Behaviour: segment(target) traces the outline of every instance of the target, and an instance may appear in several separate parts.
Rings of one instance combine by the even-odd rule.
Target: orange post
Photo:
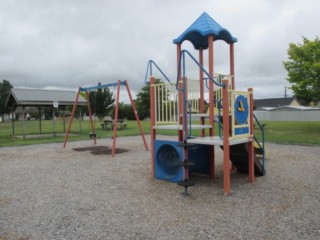
[[[210,136],[214,136],[214,127],[213,129],[214,121],[214,84],[210,79],[209,82],[209,110],[210,108],[209,115],[209,120],[210,124],[212,127],[210,130]],[[212,35],[211,34],[208,38],[208,43],[209,47],[208,52],[209,50],[208,56],[209,54],[209,73],[211,77],[214,77],[214,70],[213,63],[214,65],[214,60],[213,55],[214,57],[213,50],[214,52],[213,43],[214,40]]]
[[[150,112],[151,136],[151,176],[154,177],[155,173],[155,168],[154,170],[155,164],[155,159],[154,154],[155,152],[154,147],[154,143],[156,136],[156,132],[155,128],[154,128],[156,124],[155,117],[155,88],[154,83],[155,85],[155,79],[154,77],[150,77]]]
[[[139,118],[135,107],[129,87],[128,82],[129,81],[125,80],[125,84],[128,94],[131,104],[132,107],[135,115],[136,121],[137,121],[140,132],[141,135],[146,149],[148,152],[149,148],[148,150],[148,145],[143,132]]]
[[[232,81],[231,83],[232,89],[233,91],[235,88],[235,74],[234,59],[234,43],[230,43],[230,73]]]
[[[187,111],[189,110],[188,99],[188,82],[187,77],[184,77],[183,80],[184,86],[183,97],[182,105],[183,109],[183,113],[182,111],[183,116],[186,116],[186,119],[182,118],[183,122],[182,120],[183,127],[185,123],[187,127],[185,130],[185,134],[187,137],[189,132],[188,127],[188,122],[189,124],[188,117],[188,113],[191,114]],[[185,102],[186,106],[185,108],[184,106],[184,100]]]
[[[234,90],[235,90],[235,75],[234,58],[234,43],[230,43],[230,67],[231,83],[231,89]],[[236,170],[236,167],[233,163],[232,166],[232,170]]]
[[[178,69],[179,67],[180,60],[181,48],[181,44],[178,44],[176,45],[177,49],[176,47],[177,59],[177,72],[179,69]],[[178,72],[178,76],[180,76],[179,80],[180,80],[182,71],[181,67],[180,67],[180,71]]]
[[[64,141],[63,149],[64,148],[66,147],[66,143],[70,132],[71,126],[73,119],[77,104],[80,93],[80,87],[79,87],[76,97],[73,107],[70,120],[68,126],[68,127]]]
[[[248,88],[249,96],[249,105],[250,111],[249,109],[250,116],[249,114],[250,127],[249,125],[251,141],[248,143],[249,167],[249,180],[252,184],[254,181],[254,148],[253,137],[254,133],[253,122],[253,90],[252,88]]]
[[[116,103],[116,107],[115,111],[113,127],[114,129],[113,134],[113,138],[112,153],[112,157],[114,157],[115,156],[116,148],[117,127],[118,117],[119,102],[120,88],[120,80],[118,80],[117,89]]]
[[[214,136],[214,84],[210,79],[209,81],[209,123],[212,127],[209,131],[209,136]],[[211,77],[214,77],[214,46],[213,44],[214,38],[211,34],[209,37],[208,35],[208,55],[209,73]],[[209,149],[210,155],[210,178],[214,179],[215,165],[215,157],[214,146],[210,146],[210,151]]]
[[[182,68],[180,60],[181,48],[181,44],[177,44],[176,46],[177,60],[177,70],[179,78],[178,79],[178,88],[181,89],[183,88],[182,79]],[[178,91],[178,124],[181,125],[183,124],[183,115],[182,117],[183,111],[183,95],[182,91]],[[183,141],[183,132],[182,130],[178,130],[178,141]],[[179,63],[180,65],[180,71],[179,68]]]
[[[182,85],[184,86],[183,89],[183,91],[181,91],[182,95],[182,99],[181,103],[182,109],[182,130],[183,128],[182,135],[182,140],[187,140],[188,132],[189,132],[188,127],[188,112],[189,108],[188,103],[188,82],[186,77],[184,77],[182,78],[183,82]],[[187,181],[189,178],[189,169],[188,167],[184,167],[183,170],[183,176],[185,181]],[[187,147],[183,147],[183,158],[180,160],[183,161],[186,159],[188,159],[188,149]],[[186,128],[183,127],[186,126]],[[184,136],[183,134],[184,132]]]
[[[184,105],[183,107],[184,98],[183,91],[179,90],[178,93],[178,120],[179,126],[183,126],[184,118],[183,120]],[[178,130],[178,141],[181,142],[183,141],[183,130]],[[178,87],[179,89],[183,89],[183,80],[181,77],[179,80]]]
[[[89,115],[90,122],[91,128],[91,133],[95,133],[94,125],[92,116],[91,105],[90,107],[89,93],[90,92],[86,91],[86,96],[87,104]],[[94,144],[96,144],[96,136],[94,136]]]
[[[200,68],[199,67],[199,72],[200,90],[200,113],[203,114],[204,112],[204,74],[202,69]],[[203,50],[201,47],[199,50],[199,62],[202,67],[203,65]],[[206,130],[202,129],[201,134],[202,138],[203,137],[205,136],[205,131]],[[201,125],[204,125],[205,121],[204,122],[204,117],[201,117]]]
[[[229,99],[228,84],[228,80],[224,80],[222,81],[224,85],[222,93],[223,101],[223,150],[224,152],[223,156],[224,166],[224,191],[225,195],[230,195],[230,154],[229,137],[230,133],[229,132],[230,127],[229,122]]]

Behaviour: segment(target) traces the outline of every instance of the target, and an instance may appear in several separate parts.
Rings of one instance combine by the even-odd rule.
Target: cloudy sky
[[[239,40],[235,45],[235,59],[236,87],[242,90],[253,86],[255,98],[274,97],[284,97],[285,86],[290,86],[286,79],[287,74],[281,63],[287,59],[287,51],[289,43],[302,43],[302,36],[312,39],[319,35],[319,18],[320,0],[207,0],[81,0],[0,0],[0,81],[4,79],[9,80],[14,87],[76,89],[80,86],[93,86],[100,82],[105,84],[127,79],[134,95],[143,85],[148,59],[154,60],[172,80],[176,78],[176,47],[172,42],[205,11],[223,27]],[[218,40],[215,44],[215,72],[228,73],[228,45]],[[186,42],[181,46],[197,56],[190,43]],[[286,91],[291,96],[291,90]]]

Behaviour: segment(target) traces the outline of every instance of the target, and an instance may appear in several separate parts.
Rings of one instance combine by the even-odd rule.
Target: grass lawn
[[[265,137],[266,141],[278,143],[299,144],[313,144],[320,145],[320,122],[301,122],[279,121],[265,121],[266,126],[265,127]],[[257,135],[260,136],[260,135],[257,130]]]
[[[15,135],[12,134],[12,123],[10,122],[0,123],[0,146],[12,146],[33,144],[55,142],[59,142],[63,143],[66,130],[69,122],[56,121],[54,129],[57,134],[54,138],[53,133],[53,121],[42,121],[41,126],[41,137],[39,137],[39,122],[34,120],[35,121],[25,121],[24,126],[21,121],[15,122]],[[264,121],[265,127],[265,141],[286,144],[305,144],[320,145],[320,122],[284,122]],[[89,122],[87,121],[80,122],[75,120],[72,125],[71,134],[69,137],[68,141],[72,141],[89,139],[90,127]],[[140,134],[137,122],[135,121],[127,121],[127,126],[123,129],[117,131],[117,136],[127,136],[138,135]],[[114,131],[110,130],[103,130],[99,121],[95,121],[95,126],[97,138],[103,138],[112,137]],[[140,121],[145,134],[150,134],[150,121]],[[160,134],[177,135],[177,131],[163,130],[156,132]],[[255,135],[261,140],[261,133],[255,128]],[[200,131],[192,131],[192,135],[200,135]],[[218,135],[218,129],[214,130]],[[27,136],[24,140],[23,135]]]

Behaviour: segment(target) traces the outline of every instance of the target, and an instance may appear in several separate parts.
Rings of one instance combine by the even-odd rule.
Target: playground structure
[[[138,115],[135,107],[127,80],[122,81],[118,80],[117,82],[95,86],[87,87],[79,87],[74,103],[67,131],[65,137],[63,148],[65,148],[70,131],[75,112],[80,94],[80,92],[85,92],[86,96],[86,100],[88,109],[91,131],[89,134],[89,138],[93,138],[94,144],[96,144],[96,136],[92,113],[90,105],[89,96],[91,90],[101,89],[111,87],[117,87],[116,100],[115,107],[115,114],[113,122],[113,134],[112,153],[112,157],[114,157],[116,152],[117,125],[118,119],[118,114],[120,94],[120,87],[125,86],[132,106],[139,129],[140,133],[147,152],[149,150],[148,145],[144,135]]]
[[[154,61],[150,60],[148,63],[145,82],[149,77],[150,83],[151,144],[152,170],[152,176],[161,179],[177,183],[183,187],[187,195],[188,187],[194,184],[190,179],[190,173],[196,173],[208,175],[211,179],[215,177],[215,158],[214,149],[218,145],[223,151],[224,185],[224,191],[226,195],[230,195],[230,175],[231,163],[240,172],[248,173],[250,182],[253,183],[255,175],[265,176],[265,167],[264,134],[263,129],[253,113],[253,89],[249,88],[245,91],[235,91],[234,43],[238,42],[227,29],[223,28],[206,13],[203,13],[189,28],[173,41],[177,49],[177,78],[174,83],[167,77]],[[229,44],[230,58],[230,74],[214,74],[214,42],[218,40],[222,40]],[[156,132],[163,129],[177,131],[178,135],[177,141],[157,140]],[[187,72],[190,62],[186,63],[187,59],[199,69],[199,80],[192,80],[187,78]],[[199,53],[199,61],[186,50],[182,50],[182,43],[188,39]],[[254,135],[254,120],[262,132],[262,143],[260,143]],[[165,82],[156,83],[153,74],[153,67],[158,70]],[[208,48],[208,71],[204,66],[204,52]],[[205,112],[205,96],[208,96],[209,110]],[[196,130],[200,131],[200,137],[195,137],[191,134]]]

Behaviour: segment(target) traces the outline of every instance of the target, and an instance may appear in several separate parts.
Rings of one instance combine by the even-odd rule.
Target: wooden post
[[[52,124],[53,128],[53,136],[55,137],[56,136],[55,127],[55,108],[53,105],[52,110],[53,110],[52,113],[52,117],[53,117],[52,122],[53,126]]]
[[[229,137],[230,133],[229,132],[230,127],[229,124],[229,99],[228,84],[228,80],[224,80],[222,81],[224,85],[222,92],[223,91],[222,95],[223,99],[223,148],[224,174],[224,191],[225,195],[230,195],[230,154]]]
[[[42,110],[41,112],[42,108],[41,106],[38,107],[39,115],[39,133],[41,136],[42,132],[42,120],[41,122],[42,116]]]

